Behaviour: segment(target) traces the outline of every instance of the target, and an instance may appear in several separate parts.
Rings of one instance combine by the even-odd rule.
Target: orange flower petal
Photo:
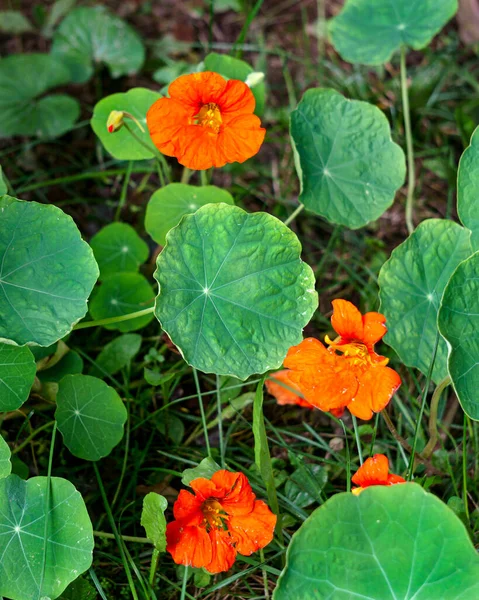
[[[205,528],[198,527],[186,526],[180,521],[174,521],[167,525],[166,531],[167,543],[166,549],[171,555],[175,563],[198,568],[204,567],[210,563],[213,557],[211,540],[207,533]]]
[[[184,524],[193,526],[198,525],[203,521],[203,516],[201,512],[201,506],[202,500],[196,497],[196,496],[185,490],[181,490],[175,503],[173,509],[175,519],[182,520]]]
[[[255,108],[255,98],[250,88],[244,82],[237,80],[229,80],[226,84],[224,91],[214,102],[218,104],[224,124],[228,124],[231,119],[241,114],[247,115],[253,113]]]
[[[213,167],[222,167],[228,162],[222,153],[218,151],[218,141],[219,135],[207,128],[196,125],[189,125],[181,128],[175,143],[175,156],[180,164],[194,170],[204,170]],[[232,162],[237,159],[233,159]]]
[[[256,154],[259,150],[264,140],[266,130],[261,127],[261,123],[258,117],[252,114],[237,116],[233,118],[222,127],[217,137],[217,162],[224,164],[227,162],[243,162]]]
[[[390,474],[389,473],[387,483],[388,481],[388,485],[392,485],[402,483],[406,483],[406,480],[402,477],[398,475],[392,474]]]
[[[352,478],[352,482],[363,488],[373,485],[387,485],[389,465],[387,457],[381,454],[377,454],[372,457],[368,458],[358,470]]]
[[[226,493],[222,488],[218,488],[212,480],[201,477],[193,480],[189,484],[192,489],[193,489],[200,504],[206,500],[211,497],[220,498]]]
[[[264,547],[272,541],[277,518],[263,501],[257,500],[254,504],[254,509],[250,514],[242,516],[234,516],[229,519],[228,527],[236,546],[236,549],[240,554],[248,556],[259,549]]]
[[[221,497],[217,496],[223,509],[230,515],[240,515],[250,513],[253,508],[256,497],[246,477],[243,473],[233,473],[226,470],[219,470],[212,476],[212,480],[218,489],[224,490],[224,494]]]
[[[373,416],[373,412],[379,412],[384,409],[401,384],[401,380],[398,374],[393,370],[388,367],[378,366],[372,366],[363,373],[358,374],[359,388],[348,407],[351,413],[360,419],[367,420]]]
[[[194,110],[187,111],[184,104],[172,99],[164,98],[160,98],[149,109],[146,116],[147,124],[151,138],[156,147],[164,154],[170,156],[175,156],[181,143],[180,141],[183,128],[188,126],[190,118],[193,116]]]
[[[198,107],[196,114],[202,105],[210,103],[218,103],[218,99],[222,97],[227,84],[226,80],[220,75],[213,72],[205,71],[205,72],[183,75],[174,80],[169,86],[168,91],[170,97],[179,101],[192,107]]]
[[[333,314],[331,318],[331,322],[334,329],[343,339],[345,342],[352,340],[363,341],[363,320],[360,312],[351,302],[341,299],[332,300],[333,310]]]
[[[265,381],[266,388],[269,394],[275,397],[279,405],[296,405],[312,409],[314,407],[308,402],[289,389],[277,382],[282,382],[287,386],[301,393],[299,387],[289,379],[289,370],[285,369],[274,373],[274,374]]]
[[[364,332],[363,340],[365,344],[371,347],[376,343],[380,341],[387,332],[387,328],[385,325],[386,319],[384,315],[376,312],[369,312],[362,316]]]
[[[333,354],[329,353],[323,344],[318,340],[314,338],[306,338],[299,344],[290,348],[284,361],[284,366],[292,370],[305,370],[309,368],[316,368],[318,363],[328,362],[333,364],[335,360]]]
[[[204,568],[211,573],[217,573],[229,570],[234,563],[237,553],[232,544],[232,540],[227,531],[212,529],[208,534],[210,539],[212,550],[212,559]]]

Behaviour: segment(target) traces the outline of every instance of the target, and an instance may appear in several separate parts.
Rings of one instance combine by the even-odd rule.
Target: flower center
[[[204,517],[204,524],[208,527],[212,529],[224,529],[224,519],[226,515],[220,503],[215,498],[211,498],[202,503],[201,509]]]
[[[221,127],[222,121],[221,113],[219,108],[217,104],[213,103],[209,103],[204,105],[203,105],[199,112],[195,117],[195,124],[203,127],[207,127],[216,133],[219,133]]]
[[[372,363],[368,349],[365,344],[355,341],[345,344],[340,343],[341,338],[339,337],[332,341],[326,334],[325,341],[329,346],[329,350],[341,353],[344,357],[349,359],[352,365],[357,366],[365,366]]]

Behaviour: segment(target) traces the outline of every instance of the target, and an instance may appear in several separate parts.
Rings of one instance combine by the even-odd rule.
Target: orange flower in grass
[[[181,164],[191,169],[202,170],[212,167],[223,167],[226,163],[243,162],[257,153],[264,139],[265,131],[261,126],[259,118],[253,114],[255,107],[254,95],[246,84],[237,80],[226,80],[215,72],[202,72],[181,76],[171,83],[168,89],[170,98],[161,98],[152,105],[147,114],[147,123],[150,135],[155,145],[163,154],[176,157]]]
[[[400,386],[401,382],[399,375],[393,370],[386,366],[390,360],[377,354],[374,350],[374,345],[386,334],[385,317],[379,313],[369,312],[363,316],[353,304],[347,301],[339,299],[333,301],[333,314],[331,320],[333,327],[338,334],[336,339],[325,338],[328,348],[314,338],[308,338],[288,351],[284,364],[289,369],[288,378],[297,385],[306,400],[316,407],[340,416],[346,407],[357,417],[366,420],[371,418],[374,412],[378,412],[385,408],[391,398]]]
[[[175,520],[166,526],[167,548],[176,564],[190,565],[197,568],[203,567],[212,574],[227,571],[234,563],[237,553],[248,556],[272,542],[276,518],[264,501],[257,500],[247,479],[243,474],[220,470],[215,473],[211,479],[198,478],[189,483],[195,494],[181,490],[173,509]]]
[[[393,474],[389,474],[389,465],[387,457],[381,454],[377,454],[372,457],[368,458],[355,474],[352,478],[352,482],[359,486],[353,489],[352,493],[357,495],[367,487],[378,485],[387,486],[406,482],[406,480],[400,476]]]

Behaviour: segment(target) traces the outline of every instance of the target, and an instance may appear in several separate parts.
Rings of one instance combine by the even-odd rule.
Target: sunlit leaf
[[[27,400],[35,378],[36,368],[35,359],[29,348],[15,346],[8,344],[0,343],[0,411],[12,411],[18,409]]]
[[[438,320],[440,332],[447,341],[449,353],[448,362],[448,368],[455,391],[463,409],[469,417],[475,420],[479,420],[479,339],[478,335],[479,327],[479,252],[477,252],[459,265],[446,286],[440,307]]]
[[[141,524],[145,529],[147,536],[153,543],[156,549],[161,552],[165,552],[166,548],[166,520],[164,513],[168,505],[166,498],[154,492],[150,492],[145,497],[143,501],[143,507],[141,517]]]
[[[145,221],[145,228],[154,241],[161,245],[165,244],[167,232],[178,224],[184,215],[193,213],[199,208],[207,204],[223,203],[233,205],[235,201],[229,192],[215,186],[206,186],[200,187],[178,183],[172,183],[154,192],[147,206]]]
[[[316,510],[294,535],[287,552],[287,563],[274,594],[274,600],[328,600],[332,599],[403,600],[474,600],[479,597],[479,558],[463,524],[451,510],[435,496],[426,492],[419,485],[410,483],[391,486],[372,486],[357,496],[347,493],[337,494]]]
[[[311,89],[306,92],[298,106],[291,114],[291,137],[295,149],[297,170],[302,185],[300,199],[306,208],[320,215],[329,221],[355,229],[379,218],[393,203],[396,191],[402,186],[405,176],[405,160],[403,150],[392,141],[390,126],[385,116],[377,107],[362,101],[348,100],[336,91],[329,89]]]
[[[34,477],[25,482],[14,474],[0,481],[0,557],[0,595],[17,600],[35,600],[46,598],[56,599],[73,580],[90,567],[92,562],[93,540],[92,526],[82,497],[70,482],[62,478],[52,477],[50,483],[50,500],[48,514],[47,540],[45,568],[43,574],[43,567],[45,528],[47,477]]]
[[[462,223],[472,231],[471,242],[474,250],[479,250],[479,213],[478,209],[479,187],[479,127],[474,132],[470,142],[470,146],[466,149],[461,157],[458,170],[457,191],[457,210]]]
[[[52,49],[52,54],[60,58],[69,69],[72,81],[79,83],[85,83],[93,74],[96,63],[104,63],[108,66],[110,73],[113,78],[135,73],[142,67],[145,56],[144,46],[138,34],[123,20],[110,12],[102,5],[92,7],[82,7],[72,10],[61,23],[54,35]]]
[[[165,248],[159,256],[155,275],[160,285],[160,292],[156,302],[156,315],[162,326],[189,364],[205,372],[234,376],[243,380],[255,373],[261,373],[280,366],[289,348],[301,341],[303,328],[311,317],[317,305],[314,277],[311,268],[300,260],[301,247],[295,234],[277,219],[265,213],[249,214],[236,207],[223,204],[202,206],[195,214],[185,216],[179,226],[169,232]]]
[[[438,335],[437,318],[440,302],[445,286],[458,264],[472,253],[470,242],[470,232],[450,220],[431,219],[422,222],[409,238],[394,250],[390,258],[382,267],[379,275],[380,295],[380,311],[386,316],[388,332],[384,339],[396,352],[405,365],[418,368],[426,375],[430,369],[437,336],[438,345],[432,378],[437,383],[447,375],[447,350],[445,341]]]
[[[82,239],[73,219],[55,206],[23,201],[4,196],[0,201],[0,337],[21,345],[29,343],[47,346],[60,339],[70,332],[74,324],[86,314],[88,297],[98,276],[98,268],[90,247]]]
[[[379,65],[389,61],[395,51],[405,44],[418,51],[428,45],[432,39],[456,13],[458,5],[457,0],[393,0],[389,1],[377,0],[347,0],[343,9],[337,17],[330,21],[329,30],[333,45],[343,59],[349,62],[373,65]]]

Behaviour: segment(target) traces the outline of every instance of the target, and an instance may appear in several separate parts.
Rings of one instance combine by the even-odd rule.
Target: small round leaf
[[[31,351],[26,347],[19,347],[8,344],[0,343],[0,411],[12,411],[21,407],[23,403],[27,400],[35,378],[36,368],[35,359]]]
[[[476,128],[471,138],[470,143],[462,155],[459,164],[457,186],[457,208],[459,216],[463,225],[472,231],[471,242],[474,251],[479,250],[479,214],[477,200],[479,196],[479,128]]]
[[[314,277],[311,268],[300,260],[301,246],[295,234],[276,218],[264,213],[249,214],[239,208],[223,204],[210,204],[183,218],[180,224],[169,232],[166,245],[158,259],[155,275],[160,285],[160,292],[156,302],[156,315],[163,328],[180,350],[188,363],[205,372],[234,376],[243,380],[255,373],[261,373],[280,366],[289,348],[301,341],[303,328],[308,322],[317,306]]]
[[[70,71],[71,80],[76,83],[84,83],[94,74],[94,64],[104,63],[108,66],[110,73],[113,78],[135,73],[142,67],[145,56],[144,46],[138,34],[123,20],[107,11],[102,5],[93,7],[82,7],[72,10],[61,23],[54,35],[51,53],[63,61]]]
[[[449,352],[448,367],[454,389],[465,413],[474,420],[479,420],[479,321],[479,252],[477,252],[459,265],[446,286],[440,307],[438,323],[440,332],[447,341]]]
[[[47,543],[45,569],[42,578],[45,534],[45,498],[48,482],[47,477],[34,477],[25,482],[15,475],[11,475],[0,481],[0,533],[0,595],[17,600],[35,600],[46,598],[56,599],[71,582],[91,566],[94,542],[91,522],[81,495],[69,481],[54,476],[50,480],[50,504],[48,513]]]
[[[421,223],[411,236],[393,251],[391,257],[382,267],[379,276],[381,311],[386,317],[388,332],[383,340],[393,348],[405,365],[418,368],[424,375],[428,374],[433,357],[436,340],[438,334],[437,317],[443,291],[448,281],[458,264],[471,254],[470,233],[458,224],[448,220],[430,219]],[[440,382],[447,374],[447,349],[445,341],[439,336],[438,346],[432,376],[433,381]]]
[[[100,230],[92,239],[90,243],[100,270],[100,278],[104,278],[110,275],[122,272],[137,272],[139,268],[148,258],[149,250],[147,245],[130,225],[122,223],[113,223]]]
[[[142,341],[142,337],[138,334],[127,334],[121,335],[105,345],[96,359],[90,374],[96,376],[101,377],[106,374],[113,375],[129,364],[140,349]]]
[[[22,345],[28,343],[47,346],[65,336],[87,311],[87,300],[98,276],[98,268],[91,249],[81,238],[79,231],[71,218],[55,206],[23,201],[4,196],[0,200],[0,337]]]
[[[69,375],[60,380],[57,398],[57,409],[55,415],[59,429],[63,436],[65,444],[73,455],[87,460],[96,461],[108,455],[111,451],[122,439],[124,432],[124,424],[127,418],[127,411],[122,401],[114,389],[101,380],[87,375]]]
[[[1,109],[0,130],[0,137],[8,137],[16,135],[55,137],[59,136],[72,128],[80,113],[79,103],[73,98],[64,94],[58,95],[42,96],[51,88],[66,84],[70,81],[70,75],[68,70],[57,57],[46,54],[20,54],[3,58],[0,62],[0,105]]]
[[[403,150],[392,141],[390,126],[385,116],[377,107],[362,101],[348,100],[336,91],[329,89],[311,89],[306,92],[298,106],[291,114],[291,136],[296,155],[296,164],[302,187],[300,199],[306,208],[322,216],[330,222],[357,229],[379,218],[393,202],[396,191],[403,185],[405,176],[405,160]]]
[[[12,465],[10,460],[11,456],[10,448],[7,443],[1,435],[0,438],[0,480],[10,475],[12,469]]]
[[[380,65],[389,61],[395,51],[399,50],[401,46],[406,45],[418,51],[428,45],[432,39],[456,13],[458,4],[457,0],[391,0],[386,2],[382,0],[347,0],[341,13],[328,24],[333,45],[343,59],[351,63],[374,65]]]
[[[154,241],[161,245],[165,245],[166,235],[170,229],[176,226],[184,215],[193,213],[202,206],[209,204],[223,203],[233,205],[234,201],[232,196],[227,191],[215,186],[207,186],[199,187],[178,183],[172,183],[154,192],[147,206],[145,221],[145,228]]]
[[[397,600],[476,600],[479,596],[479,558],[462,522],[443,502],[416,484],[409,483],[392,486],[372,486],[357,496],[347,493],[337,494],[316,510],[294,535],[287,552],[287,563],[274,594],[274,600],[328,600],[332,599]]]
[[[92,317],[96,320],[115,317],[143,310],[153,306],[155,294],[151,286],[144,276],[138,273],[119,273],[105,279],[90,304],[90,310]],[[105,328],[125,332],[135,331],[144,327],[153,319],[153,312],[136,318],[104,326]]]
[[[90,122],[93,129],[107,151],[114,157],[120,160],[139,160],[150,159],[154,157],[154,151],[146,123],[146,113],[153,103],[162,96],[156,92],[145,88],[134,88],[125,93],[118,93],[110,95],[102,99],[95,105],[93,115]],[[110,114],[113,110],[129,112],[143,125],[143,133],[134,122],[128,119],[128,123],[138,137],[146,144],[152,147],[151,152],[132,137],[129,131],[124,127],[113,133],[108,132],[107,121]]]

